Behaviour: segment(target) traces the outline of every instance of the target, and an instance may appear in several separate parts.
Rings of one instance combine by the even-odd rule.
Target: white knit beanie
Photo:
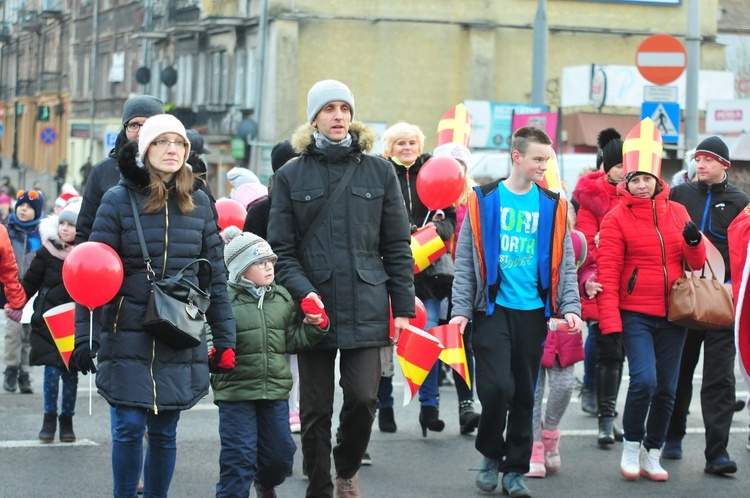
[[[190,152],[190,143],[184,126],[175,116],[168,114],[158,114],[147,119],[141,128],[138,143],[138,164],[142,167],[143,161],[149,146],[161,135],[167,133],[174,133],[179,135],[188,145],[185,151],[184,159],[187,160]]]
[[[470,150],[461,144],[450,142],[436,147],[433,152],[433,157],[449,157],[461,161],[467,169],[470,167],[471,155]]]
[[[243,232],[238,228],[234,226],[229,226],[223,232],[224,237],[227,242],[224,249],[224,258],[229,274],[229,280],[235,283],[239,283],[242,276],[254,262],[270,259],[276,259],[277,257],[273,252],[270,245],[264,239],[257,235],[249,232]]]
[[[346,103],[350,106],[352,120],[354,116],[354,97],[350,89],[344,84],[335,80],[324,80],[317,83],[310,89],[307,100],[308,102],[307,113],[308,123],[312,124],[320,110],[328,103],[336,101],[342,101]]]

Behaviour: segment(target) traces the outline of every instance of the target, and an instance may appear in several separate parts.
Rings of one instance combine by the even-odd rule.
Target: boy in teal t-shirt
[[[477,393],[483,408],[475,446],[484,458],[475,484],[484,492],[497,488],[499,472],[503,472],[502,487],[510,496],[528,496],[524,474],[528,472],[533,442],[532,419],[535,387],[547,332],[546,320],[553,316],[562,316],[570,323],[571,333],[579,332],[582,324],[574,253],[567,228],[567,203],[560,195],[537,185],[543,179],[551,153],[551,139],[541,130],[534,127],[524,127],[514,132],[511,146],[512,172],[506,180],[476,187],[469,200],[469,223],[463,223],[456,253],[452,301],[453,307],[451,323],[459,323],[463,329],[473,318],[473,347],[475,352]],[[511,437],[504,437],[505,428]]]

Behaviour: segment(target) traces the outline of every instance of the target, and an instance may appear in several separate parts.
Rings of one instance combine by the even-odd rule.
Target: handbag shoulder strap
[[[327,201],[311,224],[297,249],[297,254],[302,254],[311,240],[317,230],[322,223],[324,219],[328,214],[345,189],[354,173],[355,170],[359,163],[358,159],[353,166],[349,167],[333,192]]]
[[[151,259],[148,252],[138,210],[136,198],[134,193],[131,189],[127,189],[129,194],[134,217],[134,220],[143,257],[145,263],[149,274],[149,279],[156,275],[151,266]]]

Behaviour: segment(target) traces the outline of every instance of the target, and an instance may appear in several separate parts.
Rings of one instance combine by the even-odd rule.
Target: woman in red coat
[[[624,445],[620,468],[625,479],[634,480],[640,475],[656,481],[666,481],[669,475],[660,465],[659,460],[673,406],[681,354],[687,331],[667,320],[668,299],[672,284],[683,274],[683,259],[696,269],[705,263],[705,247],[700,233],[683,206],[668,200],[669,186],[656,176],[644,171],[634,171],[639,165],[625,161],[626,177],[617,189],[622,202],[605,216],[600,230],[598,270],[602,291],[598,298],[598,310],[602,334],[622,334],[629,366],[630,380],[623,417]]]

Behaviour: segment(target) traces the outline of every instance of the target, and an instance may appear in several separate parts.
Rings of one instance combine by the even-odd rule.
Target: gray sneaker
[[[529,497],[531,496],[525,482],[526,478],[522,474],[515,472],[509,472],[503,475],[502,482],[503,492],[512,498],[523,497]]]
[[[498,478],[500,461],[499,461],[483,457],[482,465],[476,478],[476,486],[481,490],[487,492],[494,491],[498,485]]]

